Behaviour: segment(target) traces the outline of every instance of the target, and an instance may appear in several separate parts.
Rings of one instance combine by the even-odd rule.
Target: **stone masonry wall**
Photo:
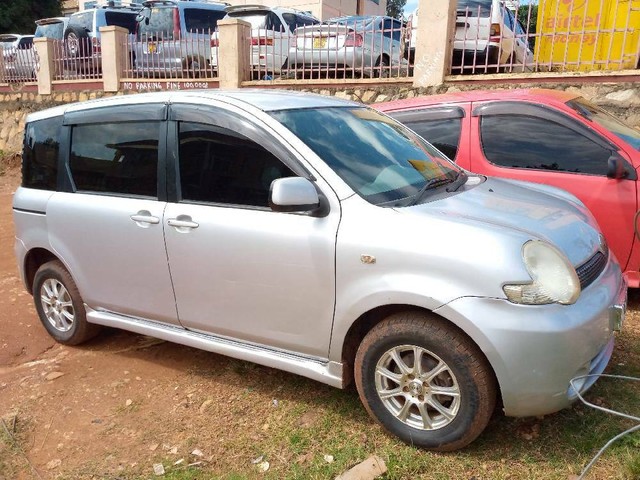
[[[0,94],[0,152],[7,154],[21,151],[24,124],[26,116],[30,113],[54,106],[114,95],[98,91],[89,92],[60,92],[46,97],[35,93],[14,93]],[[527,87],[560,89],[575,92],[601,106],[636,128],[640,128],[640,87],[633,83],[616,83],[560,84],[536,84]],[[367,85],[351,88],[308,88],[289,85],[285,87],[294,90],[310,91],[321,94],[358,101],[368,104],[376,103],[425,95],[481,89],[503,89],[517,87],[502,84],[490,85],[483,84],[465,85],[452,83],[430,88],[418,89],[406,86],[396,85],[372,86]],[[120,91],[117,95],[123,95]]]

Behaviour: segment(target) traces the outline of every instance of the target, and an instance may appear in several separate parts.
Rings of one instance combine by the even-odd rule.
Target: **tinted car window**
[[[119,26],[127,29],[130,34],[134,34],[136,30],[136,14],[132,12],[120,12],[106,11],[105,16],[106,25],[111,26]]]
[[[492,3],[491,0],[458,0],[457,5],[458,14],[467,15],[470,17],[480,16],[483,17],[487,17],[490,15]]]
[[[62,125],[62,117],[54,117],[48,119],[32,122],[26,126],[25,131],[23,154],[22,187],[55,190],[57,181],[59,143],[60,133]]]
[[[89,31],[93,31],[93,15],[94,11],[86,11],[88,12],[78,14],[71,17],[69,21],[69,25],[78,26],[84,28]]]
[[[157,196],[157,171],[159,126],[158,122],[146,122],[142,123],[124,123],[80,125],[73,128],[69,163],[73,180],[77,190],[130,195]]]
[[[267,207],[271,182],[278,178],[294,176],[293,172],[278,159],[260,145],[233,131],[205,124],[182,122],[179,126],[179,136],[180,142],[179,151],[181,196],[184,201],[206,202]]]
[[[184,18],[186,30],[190,32],[202,31],[213,32],[217,27],[217,22],[225,16],[224,10],[211,10],[188,8],[184,8]]]
[[[33,41],[32,37],[26,37],[21,39],[18,45],[19,50],[20,49],[28,49],[32,48],[33,42]]]
[[[64,32],[64,22],[56,22],[48,24],[38,25],[35,32],[35,37],[38,38],[45,37],[57,39],[62,39]]]
[[[449,158],[455,160],[457,153],[461,132],[461,119],[457,118],[445,119],[427,121],[409,122],[406,125],[437,148]]]
[[[487,159],[498,166],[537,169],[603,175],[607,174],[607,162],[611,152],[569,128],[554,122],[538,118],[514,115],[483,116],[481,123],[482,148]]]
[[[148,35],[151,36],[155,34],[162,34],[165,39],[172,39],[174,31],[174,15],[175,7],[156,7],[150,9],[148,20],[149,20],[148,25],[145,20],[139,23],[139,32],[141,39]]]

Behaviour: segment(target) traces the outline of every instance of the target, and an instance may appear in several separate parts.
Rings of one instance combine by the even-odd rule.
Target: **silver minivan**
[[[510,416],[543,415],[569,406],[578,393],[570,384],[584,393],[606,367],[624,317],[627,290],[617,262],[584,205],[569,193],[546,186],[489,178],[465,172],[405,126],[361,104],[311,94],[264,90],[163,92],[62,106],[31,114],[26,121],[22,185],[14,195],[15,251],[21,274],[45,328],[58,342],[75,345],[94,337],[102,326],[116,327],[296,373],[342,389],[353,381],[368,412],[388,431],[410,444],[442,451],[464,448],[484,430],[497,404]]]

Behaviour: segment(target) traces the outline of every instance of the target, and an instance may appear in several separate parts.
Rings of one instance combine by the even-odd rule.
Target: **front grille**
[[[607,262],[607,256],[598,250],[589,260],[588,260],[577,268],[576,270],[582,289],[586,288],[601,274],[605,267]]]

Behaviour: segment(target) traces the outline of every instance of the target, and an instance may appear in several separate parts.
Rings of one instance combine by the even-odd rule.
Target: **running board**
[[[280,350],[269,349],[259,345],[244,343],[230,339],[187,330],[181,327],[155,322],[135,317],[124,316],[111,312],[94,310],[85,305],[87,322],[133,332],[207,351],[285,371],[299,375],[339,388],[343,388],[342,376],[343,364],[294,354]]]

